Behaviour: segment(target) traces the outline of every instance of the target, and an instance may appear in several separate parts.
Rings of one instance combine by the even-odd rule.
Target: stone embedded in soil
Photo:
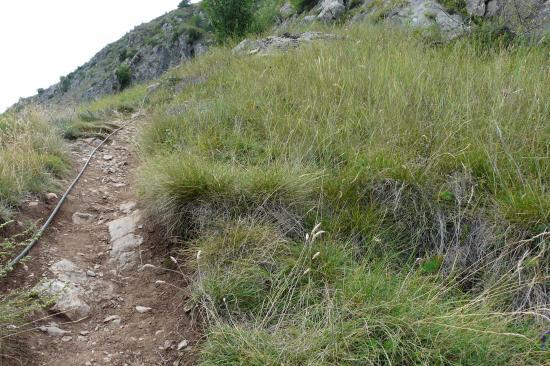
[[[82,293],[80,289],[69,283],[59,280],[50,280],[38,285],[36,289],[40,296],[46,298],[53,298],[55,302],[51,308],[52,311],[63,314],[72,321],[75,321],[86,317],[90,314],[91,308],[82,298]]]
[[[133,234],[129,234],[112,242],[112,246],[110,263],[115,265],[119,271],[123,271],[135,268],[139,263],[139,248],[143,241],[142,237]]]
[[[136,306],[135,308],[137,312],[142,313],[146,313],[152,310],[152,308],[148,307],[140,306]]]
[[[143,241],[143,237],[133,234],[136,230],[138,223],[141,219],[141,214],[139,210],[137,210],[129,215],[113,221],[108,224],[112,248],[110,255],[111,256],[110,263],[114,265],[121,271],[133,269],[139,264],[139,248]]]
[[[113,159],[113,156],[108,154],[105,154],[103,157],[103,158],[105,161],[109,161]]]
[[[92,223],[95,219],[95,215],[87,213],[75,212],[72,217],[72,220],[74,224],[81,225],[88,224]]]
[[[62,281],[71,283],[82,284],[87,283],[88,279],[85,272],[79,268],[72,262],[66,259],[62,259],[54,264],[50,267],[50,271],[55,274],[58,279]]]
[[[56,326],[51,325],[49,326],[43,326],[39,327],[39,330],[47,334],[52,337],[57,337],[66,335],[66,334],[70,333],[69,331],[63,330]]]
[[[132,201],[127,202],[123,203],[119,206],[119,210],[124,213],[127,214],[128,214],[133,211],[136,207],[137,206],[136,202]]]
[[[106,317],[103,322],[106,323],[113,322],[111,321],[121,320],[121,317],[117,315],[111,315],[107,317]]]
[[[108,224],[111,241],[112,242],[129,234],[133,233],[136,229],[138,223],[141,219],[141,212],[137,210],[132,214],[113,221]]]

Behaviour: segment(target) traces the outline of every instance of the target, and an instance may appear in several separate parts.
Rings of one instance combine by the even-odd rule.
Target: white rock
[[[96,277],[97,275],[94,271],[90,270],[87,270],[86,272],[87,276],[92,277]]]
[[[82,284],[87,283],[88,279],[84,271],[78,267],[72,262],[66,259],[62,259],[54,264],[50,267],[50,271],[55,274],[58,279],[62,281],[67,282],[78,284]]]
[[[74,338],[71,336],[65,336],[61,338],[62,342],[68,342],[72,340]]]
[[[120,320],[121,318],[120,316],[116,315],[109,315],[111,316],[107,316],[103,321],[105,323],[111,322],[116,320]]]
[[[57,194],[53,193],[47,193],[46,195],[46,199],[49,201],[53,201],[58,199],[58,198]]]
[[[188,346],[188,340],[182,340],[177,346],[177,350],[179,351],[183,349]]]
[[[140,313],[146,313],[152,310],[152,308],[148,307],[140,306],[136,306],[135,309]]]
[[[108,154],[104,154],[106,155],[103,155],[103,159],[106,161],[109,161],[113,159],[113,156]]]

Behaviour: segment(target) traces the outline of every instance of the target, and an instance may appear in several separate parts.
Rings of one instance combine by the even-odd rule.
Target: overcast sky
[[[0,113],[17,101],[21,97],[26,97],[35,94],[38,88],[45,88],[57,82],[60,76],[68,74],[87,61],[104,46],[118,39],[135,26],[153,19],[177,7],[179,0],[13,0],[0,0]]]

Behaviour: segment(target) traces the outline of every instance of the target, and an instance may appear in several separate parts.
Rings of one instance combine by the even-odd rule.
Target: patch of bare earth
[[[56,295],[56,304],[37,316],[24,334],[24,350],[21,360],[13,361],[17,365],[185,365],[194,363],[198,334],[193,317],[184,311],[186,301],[185,280],[180,274],[143,265],[152,264],[159,267],[167,248],[155,231],[144,222],[142,214],[134,196],[132,175],[137,163],[134,142],[140,120],[138,119],[117,134],[98,153],[76,187],[69,196],[62,209],[43,237],[30,253],[31,260],[18,266],[0,286],[4,292],[17,288],[38,287],[41,292]],[[72,153],[81,165],[98,140],[80,140],[72,145]]]

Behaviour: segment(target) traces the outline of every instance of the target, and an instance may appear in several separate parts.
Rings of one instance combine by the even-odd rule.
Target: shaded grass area
[[[388,364],[495,365],[539,364],[549,355],[541,351],[537,335],[548,327],[548,241],[550,198],[547,192],[550,103],[550,76],[545,49],[521,47],[503,49],[483,48],[464,39],[441,47],[428,47],[412,35],[387,28],[362,25],[347,29],[343,40],[307,45],[287,53],[260,57],[237,57],[227,49],[216,49],[166,76],[157,90],[146,97],[152,118],[140,141],[145,161],[140,177],[140,193],[152,219],[165,229],[168,237],[183,245],[181,253],[194,273],[193,299],[209,321],[201,359],[203,365],[358,364]]]

